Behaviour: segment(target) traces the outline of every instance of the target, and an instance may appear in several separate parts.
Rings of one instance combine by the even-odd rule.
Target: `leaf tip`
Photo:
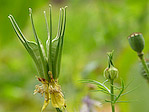
[[[49,8],[53,7],[51,6],[53,5],[49,4]]]

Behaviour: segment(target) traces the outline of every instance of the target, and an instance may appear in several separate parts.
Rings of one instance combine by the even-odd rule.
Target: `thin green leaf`
[[[112,95],[111,94],[104,90],[96,90],[102,92],[108,95]]]
[[[103,89],[97,90],[99,89],[95,90],[89,90],[92,92],[99,92],[99,91],[104,93],[108,95],[114,95],[116,98],[116,95],[112,94],[107,91]]]
[[[121,88],[122,88],[118,96],[115,98],[114,103],[117,101],[123,92],[125,87],[124,86],[124,82],[125,81],[121,80]]]
[[[38,51],[38,47],[36,43],[28,41],[23,34],[20,29],[12,15],[9,15],[9,18],[11,22],[15,32],[16,32],[17,35],[19,39],[22,43],[30,55],[34,61],[37,67],[40,77],[44,78],[43,66],[41,64],[41,60],[40,55]]]
[[[130,84],[134,81],[134,79],[130,81],[125,87],[126,90]]]
[[[106,89],[101,86],[97,86],[98,88],[107,92],[108,92]]]
[[[105,100],[105,102],[111,102],[113,101]]]
[[[108,79],[104,81],[103,84],[107,83],[109,80],[110,79]]]
[[[134,88],[135,89],[130,90],[125,93],[124,93],[120,96],[123,96],[131,92],[132,92],[137,89],[140,85]]]
[[[109,93],[103,90],[89,90],[92,92],[100,92],[104,93],[108,95],[111,95]]]
[[[89,80],[79,80],[84,83],[89,83],[94,84],[98,86],[101,86],[110,93],[111,93],[109,89],[107,88],[109,87],[107,87],[103,84],[97,81],[88,79]]]
[[[115,103],[127,103],[136,102],[136,100],[132,100],[134,101],[118,101]]]
[[[32,25],[33,33],[34,33],[35,41],[37,42],[38,48],[42,62],[42,63],[44,70],[44,75],[46,80],[49,81],[50,79],[49,75],[48,74],[48,65],[46,59],[45,53],[43,47],[43,46],[39,40],[39,39],[35,30],[35,29],[32,16],[32,10],[33,9],[29,8],[30,15],[29,13]]]
[[[120,87],[114,86],[116,85],[110,85],[114,87],[114,89],[119,90],[123,89]]]

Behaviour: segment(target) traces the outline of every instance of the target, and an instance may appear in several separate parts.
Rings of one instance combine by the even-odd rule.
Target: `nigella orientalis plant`
[[[149,82],[149,63],[146,62],[144,58],[144,54],[143,51],[145,44],[145,43],[142,33],[140,33],[134,32],[136,33],[132,33],[129,37],[128,35],[128,41],[132,49],[136,52],[137,52],[138,56],[140,59],[143,66],[143,70],[142,74],[147,81]]]
[[[65,100],[60,85],[58,84],[58,80],[60,72],[60,68],[62,53],[64,37],[66,22],[66,7],[62,8],[60,8],[60,12],[58,28],[57,34],[55,38],[53,38],[52,31],[52,20],[51,9],[51,5],[49,5],[50,19],[49,24],[51,25],[48,25],[47,16],[46,18],[46,14],[45,10],[44,13],[47,29],[48,34],[48,38],[46,42],[46,50],[47,52],[45,54],[45,49],[44,49],[42,44],[37,35],[34,24],[32,14],[32,10],[33,9],[29,8],[29,14],[31,21],[33,31],[35,39],[36,42],[32,42],[27,40],[21,31],[15,20],[13,16],[11,15],[8,16],[12,24],[13,28],[17,35],[19,39],[26,49],[34,61],[36,66],[39,73],[39,76],[37,76],[38,81],[39,81],[43,84],[39,85],[36,85],[35,87],[34,94],[39,93],[42,95],[44,95],[44,103],[41,111],[45,110],[45,109],[51,100],[51,102],[53,107],[59,112],[66,108]]]
[[[89,79],[80,80],[82,81],[80,82],[93,84],[97,86],[97,89],[96,90],[92,90],[92,91],[97,92],[101,92],[110,96],[110,100],[106,100],[105,98],[104,103],[111,103],[111,108],[112,112],[115,112],[115,104],[118,103],[126,103],[130,101],[119,101],[120,97],[121,97],[135,90],[136,88],[133,89],[126,92],[125,91],[125,90],[128,86],[130,84],[126,85],[125,85],[123,80],[121,80],[121,85],[122,86],[118,87],[114,84],[114,81],[118,78],[119,74],[119,73],[118,69],[114,66],[113,59],[113,52],[114,51],[110,52],[107,53],[108,57],[108,66],[104,71],[104,76],[106,79],[102,84],[101,82]],[[109,87],[107,85],[108,83]]]

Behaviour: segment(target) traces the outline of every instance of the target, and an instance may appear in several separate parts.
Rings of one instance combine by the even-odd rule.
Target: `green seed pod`
[[[141,53],[144,48],[145,42],[142,34],[140,33],[132,33],[128,38],[129,43],[132,49],[138,53]]]
[[[118,69],[112,66],[110,68],[106,68],[104,71],[104,77],[107,79],[113,80],[117,78],[118,76]]]

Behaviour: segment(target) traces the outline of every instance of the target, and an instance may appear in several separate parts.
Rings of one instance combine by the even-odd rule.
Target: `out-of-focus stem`
[[[138,55],[140,59],[145,70],[147,74],[148,79],[149,77],[149,69],[144,58],[144,54],[142,53],[138,53]]]

